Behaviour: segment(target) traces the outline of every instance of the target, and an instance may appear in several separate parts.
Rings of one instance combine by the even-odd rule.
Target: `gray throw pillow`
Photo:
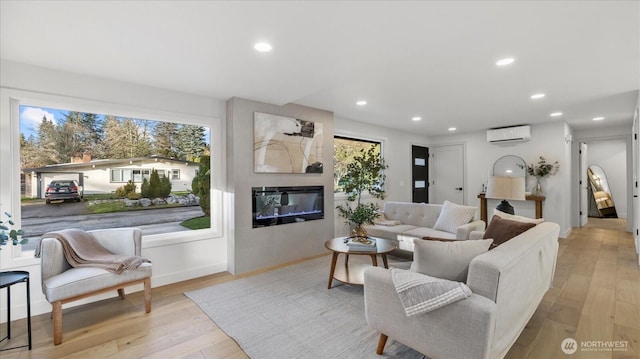
[[[446,242],[435,240],[430,240],[414,239],[414,262],[412,263],[411,270],[434,277],[444,279],[462,282],[466,281],[469,264],[473,258],[483,253],[488,251],[489,247],[493,241],[492,239],[478,240],[463,240]]]

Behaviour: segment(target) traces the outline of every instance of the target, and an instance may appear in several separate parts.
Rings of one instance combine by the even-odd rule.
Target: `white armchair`
[[[387,270],[379,267],[369,267],[364,274],[364,296],[366,320],[370,327],[381,333],[376,353],[382,354],[387,338],[392,338],[433,359],[499,359],[505,356],[532,316],[552,283],[558,250],[559,225],[545,221],[491,250],[473,258],[469,264],[466,283],[473,293],[470,297],[445,306],[433,311],[408,317],[396,292],[391,273]]]
[[[62,343],[62,305],[66,303],[113,290],[117,290],[120,297],[124,298],[124,287],[142,283],[144,284],[145,313],[151,312],[151,289],[150,280],[152,273],[151,263],[144,263],[134,270],[115,274],[101,268],[88,267],[72,268],[64,257],[62,245],[56,238],[42,238],[40,257],[43,259],[41,264],[42,280],[42,290],[47,300],[52,306],[54,345]],[[133,256],[141,256],[141,230],[137,228],[118,228],[114,229],[95,230],[90,232],[102,246],[115,254]]]

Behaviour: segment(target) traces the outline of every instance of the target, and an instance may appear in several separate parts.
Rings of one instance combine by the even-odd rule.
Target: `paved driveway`
[[[60,217],[89,214],[86,204],[83,202],[68,201],[56,203],[46,204],[43,202],[35,202],[22,205],[22,221],[29,218],[48,217],[54,216],[56,217]]]
[[[159,229],[171,228],[171,231],[184,230],[189,229],[179,226],[179,223],[187,219],[203,216],[204,214],[199,206],[166,208],[99,214],[90,214],[83,202],[66,202],[58,204],[28,204],[22,206],[22,228],[25,232],[25,237],[30,239],[29,243],[23,247],[27,250],[34,249],[42,235],[46,232],[69,228],[79,228],[83,230],[127,227],[142,227],[143,235],[148,234],[160,233]]]

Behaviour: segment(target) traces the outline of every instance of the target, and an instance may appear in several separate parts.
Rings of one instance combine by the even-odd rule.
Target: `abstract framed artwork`
[[[322,123],[318,123],[294,118],[258,112],[254,112],[254,172],[259,173],[323,173],[322,157],[323,153],[323,138]]]

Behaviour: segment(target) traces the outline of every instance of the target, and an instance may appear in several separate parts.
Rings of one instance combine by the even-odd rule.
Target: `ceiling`
[[[640,3],[636,1],[423,1],[250,1],[236,2],[214,1],[0,1],[0,58],[7,60],[226,100],[234,96],[277,104],[295,103],[332,111],[339,117],[432,136],[447,134],[450,126],[460,132],[478,131],[493,127],[564,120],[577,131],[631,124],[640,85]],[[274,48],[270,53],[257,53],[252,46],[259,41],[268,41]],[[515,57],[514,64],[500,68],[494,64],[503,57]],[[533,101],[530,95],[541,91],[547,96]],[[562,117],[550,118],[550,112],[562,111]],[[356,106],[356,100],[367,100],[367,106]],[[598,116],[606,117],[604,121],[591,121]],[[422,121],[411,121],[414,116],[422,116]]]

